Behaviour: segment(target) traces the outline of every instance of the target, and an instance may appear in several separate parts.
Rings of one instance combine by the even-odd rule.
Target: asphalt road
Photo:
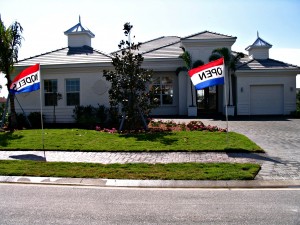
[[[0,224],[28,224],[32,225],[37,224],[126,224],[236,224],[300,224],[300,189],[176,189],[149,189],[127,188],[110,188],[88,187],[45,185],[0,184]]]

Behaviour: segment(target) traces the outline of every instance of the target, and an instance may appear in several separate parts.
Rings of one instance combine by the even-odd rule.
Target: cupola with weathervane
[[[269,57],[269,50],[272,46],[272,45],[260,38],[258,32],[257,33],[257,38],[255,42],[251,45],[246,48],[245,50],[247,50],[250,57],[250,58],[257,59],[268,59]]]
[[[68,36],[68,47],[80,47],[87,46],[91,47],[91,38],[93,38],[96,36],[89,30],[84,28],[81,23],[81,19],[79,15],[79,23],[64,32],[65,35]]]

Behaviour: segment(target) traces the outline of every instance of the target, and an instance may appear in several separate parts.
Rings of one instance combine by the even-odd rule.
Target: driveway
[[[300,119],[277,118],[271,117],[269,118],[247,118],[244,120],[232,120],[230,117],[228,124],[228,130],[243,134],[255,142],[266,151],[265,157],[261,157],[262,165],[262,169],[256,179],[271,180],[300,180]],[[226,128],[226,121],[209,119],[199,119],[206,125],[215,125],[219,127]],[[173,121],[181,121],[177,119]],[[188,120],[184,120],[184,122],[188,122]]]

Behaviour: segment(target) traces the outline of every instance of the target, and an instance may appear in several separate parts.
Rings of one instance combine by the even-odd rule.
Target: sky
[[[22,45],[19,51],[19,60],[58,49],[67,46],[67,38],[63,33],[78,23],[80,14],[82,25],[92,31],[96,35],[92,40],[92,47],[103,52],[108,53],[118,50],[118,43],[124,38],[123,31],[123,23],[130,22],[133,26],[132,32],[135,36],[135,42],[142,42],[163,36],[176,36],[183,37],[207,30],[214,32],[237,37],[236,42],[231,49],[246,53],[245,48],[253,43],[257,37],[257,31],[262,39],[273,45],[270,51],[270,58],[300,66],[300,0],[254,0],[248,1],[240,0],[121,0],[13,0],[0,0],[0,12],[2,20],[7,27],[15,21],[19,22],[23,28],[23,38]],[[4,87],[5,79],[0,75],[0,84]],[[3,88],[0,96],[7,96],[6,88]],[[300,89],[300,76],[297,76],[297,85]]]

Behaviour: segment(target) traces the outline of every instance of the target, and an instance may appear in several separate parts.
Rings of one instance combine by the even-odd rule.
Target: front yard
[[[44,150],[87,151],[209,151],[264,152],[261,148],[245,136],[237,133],[231,132],[227,133],[223,132],[193,131],[180,131],[164,132],[124,134],[103,132],[93,130],[77,129],[45,129],[43,135],[41,130],[18,130],[14,132],[0,132],[0,150],[42,150],[44,145]]]

